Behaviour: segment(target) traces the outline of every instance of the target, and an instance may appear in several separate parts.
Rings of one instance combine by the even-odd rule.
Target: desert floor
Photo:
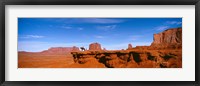
[[[73,59],[71,54],[63,55],[43,55],[36,53],[18,53],[18,68],[64,68],[69,67],[69,65],[74,63]]]

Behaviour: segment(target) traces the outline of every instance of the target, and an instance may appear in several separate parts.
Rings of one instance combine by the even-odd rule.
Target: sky
[[[128,45],[128,44],[132,44],[132,46],[146,46],[150,45],[153,41],[153,34],[161,32],[167,29],[172,28],[182,27],[182,18],[18,18],[18,51],[39,52],[45,50],[46,50],[51,47],[70,47],[75,46],[80,47],[84,47],[88,49],[89,45],[90,44],[96,42],[100,43],[102,48],[106,48],[108,50],[116,50],[127,49]]]

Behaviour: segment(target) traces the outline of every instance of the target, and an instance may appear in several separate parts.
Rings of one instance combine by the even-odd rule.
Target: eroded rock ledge
[[[181,68],[182,60],[181,50],[172,50],[168,51],[164,50],[143,50],[145,51],[137,50],[123,50],[119,51],[93,51],[75,52],[70,53],[72,54],[74,58],[74,62],[80,64],[86,64],[95,65],[100,63],[104,65],[109,68]]]

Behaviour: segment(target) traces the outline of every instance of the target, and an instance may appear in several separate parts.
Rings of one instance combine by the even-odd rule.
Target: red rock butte
[[[97,50],[98,51],[99,50],[103,50],[101,48],[101,44],[100,44],[96,42],[97,43],[91,43],[89,46],[89,50],[94,50],[92,51]]]
[[[128,44],[128,49],[132,49],[132,47],[133,49],[132,44]]]
[[[154,34],[154,40],[152,44],[152,45],[163,44],[161,45],[168,44],[181,44],[182,42],[182,28],[172,28],[174,29],[170,29],[163,31],[165,32],[161,32],[157,34]]]

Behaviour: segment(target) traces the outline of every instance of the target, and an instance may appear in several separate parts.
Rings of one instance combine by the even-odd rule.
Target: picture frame
[[[112,85],[121,86],[156,86],[154,85],[161,86],[159,85],[166,86],[175,86],[173,85],[180,86],[199,86],[199,61],[200,63],[199,54],[199,48],[200,48],[199,43],[200,33],[199,28],[200,30],[200,23],[199,25],[200,19],[200,0],[39,0],[3,0],[0,2],[1,4],[0,15],[1,24],[0,22],[1,27],[0,28],[1,40],[0,44],[1,50],[0,54],[1,56],[0,58],[1,62],[0,67],[0,71],[1,85],[4,86],[35,86],[33,85],[42,86],[49,86],[47,85],[56,86],[65,86],[63,85],[76,86],[86,85],[93,86],[93,85],[100,86],[108,86]],[[5,67],[6,61],[5,63],[6,54],[5,56],[6,51],[5,46],[6,46],[5,39],[6,34],[5,31],[5,16],[6,18],[5,11],[5,6],[8,5],[195,5],[195,81],[52,81],[5,81],[5,77],[6,73],[5,71]]]

